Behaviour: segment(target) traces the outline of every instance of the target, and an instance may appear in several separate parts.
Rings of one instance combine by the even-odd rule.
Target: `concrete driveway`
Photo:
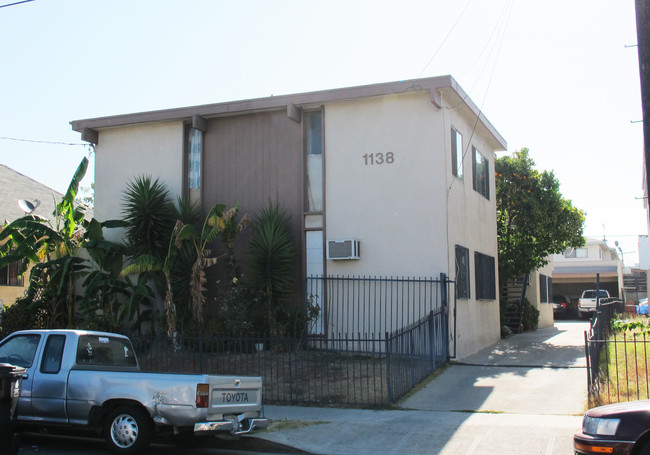
[[[572,453],[572,435],[580,426],[586,402],[586,376],[584,346],[584,332],[588,326],[583,322],[559,322],[553,327],[511,337],[448,367],[444,372],[399,404],[400,410],[383,411],[283,406],[268,406],[265,411],[269,419],[295,421],[314,424],[303,427],[259,434],[260,438],[313,453],[322,454],[497,454],[549,454]]]

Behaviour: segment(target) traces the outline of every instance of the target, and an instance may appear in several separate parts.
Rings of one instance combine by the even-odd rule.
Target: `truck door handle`
[[[29,378],[29,374],[27,373],[25,373],[22,377],[23,380],[25,380]]]

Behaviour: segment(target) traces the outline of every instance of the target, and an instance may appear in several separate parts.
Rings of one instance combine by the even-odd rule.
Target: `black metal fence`
[[[335,404],[365,406],[384,406],[394,403],[435,370],[448,361],[449,354],[447,306],[448,282],[443,278],[442,283],[435,280],[398,281],[391,286],[409,298],[404,300],[410,304],[419,301],[418,312],[431,309],[416,320],[399,329],[377,333],[376,327],[356,325],[359,329],[374,329],[341,334],[309,334],[303,338],[277,337],[253,335],[239,336],[158,338],[146,337],[132,337],[142,368],[147,371],[263,376],[265,403],[290,403]],[[368,280],[347,280],[356,293],[344,292],[346,302],[358,302],[364,300],[353,297],[365,287],[357,285]],[[387,281],[376,281],[378,288],[391,289]],[[382,291],[382,302],[398,303]],[[430,284],[437,282],[437,294],[434,298]],[[362,313],[350,313],[363,315],[362,306],[350,303]],[[425,293],[432,300],[427,304],[423,301]],[[390,317],[384,321],[403,320]],[[342,309],[344,301],[335,306]],[[329,293],[329,304],[334,301]],[[410,319],[417,313],[409,313]]]
[[[585,335],[589,400],[592,405],[597,405],[625,401],[650,398],[649,381],[648,353],[650,349],[650,340],[645,333],[619,333],[611,330],[611,321],[615,316],[624,312],[624,307],[619,301],[601,305],[591,321],[589,331]]]
[[[408,326],[447,305],[447,299],[449,282],[445,274],[441,274],[439,278],[385,277],[313,276],[306,278],[306,294],[314,304],[318,304],[321,310],[319,317],[310,327],[310,333],[319,335],[351,333],[373,334],[374,337],[382,336],[387,332],[392,332]]]

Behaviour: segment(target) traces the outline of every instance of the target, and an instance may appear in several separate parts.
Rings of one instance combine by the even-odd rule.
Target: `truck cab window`
[[[41,373],[57,374],[60,370],[63,351],[65,344],[65,335],[50,335],[47,340],[41,364]]]

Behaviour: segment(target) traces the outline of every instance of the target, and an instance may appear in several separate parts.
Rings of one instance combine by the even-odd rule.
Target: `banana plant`
[[[176,311],[174,301],[174,295],[172,283],[172,269],[179,250],[182,245],[180,234],[184,224],[178,219],[169,242],[167,254],[163,260],[148,254],[143,254],[134,258],[132,263],[121,271],[121,275],[125,276],[136,273],[141,274],[147,272],[154,272],[161,271],[165,278],[166,287],[164,300],[163,304],[167,323],[167,333],[171,339],[177,330],[176,317]]]
[[[76,300],[75,283],[77,279],[86,269],[85,261],[77,256],[83,246],[84,235],[87,224],[85,217],[85,207],[75,203],[80,183],[86,172],[88,165],[88,159],[84,157],[78,167],[62,200],[57,204],[51,220],[32,214],[27,215],[5,225],[0,234],[0,268],[17,261],[22,261],[20,273],[25,273],[31,264],[33,265],[27,297],[35,298],[40,286],[45,286],[48,297],[61,301],[64,305],[63,315],[54,315],[50,315],[56,319],[62,316],[67,327],[73,327]]]
[[[226,206],[222,204],[216,204],[211,209],[205,219],[200,234],[191,224],[183,225],[179,233],[179,240],[191,242],[195,250],[196,259],[193,265],[190,283],[191,293],[191,306],[193,315],[198,327],[203,327],[206,297],[206,278],[205,269],[214,265],[222,258],[228,256],[228,252],[218,256],[212,256],[212,250],[208,247],[221,236],[226,240],[226,248],[233,248],[228,240],[245,229],[251,223],[248,215],[243,216],[239,222],[235,221],[238,210],[238,204],[224,212]],[[224,236],[225,232],[229,235]]]

